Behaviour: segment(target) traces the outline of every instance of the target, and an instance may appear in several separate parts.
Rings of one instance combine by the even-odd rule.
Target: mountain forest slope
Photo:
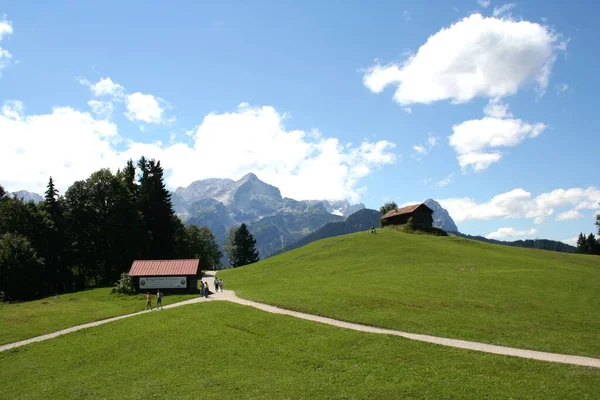
[[[489,244],[456,237],[438,237],[397,232],[389,229],[380,229],[376,235],[362,232],[325,239],[245,267],[219,272],[219,276],[242,297],[287,308],[349,321],[414,332],[545,351],[594,356],[600,356],[600,257],[570,254]]]

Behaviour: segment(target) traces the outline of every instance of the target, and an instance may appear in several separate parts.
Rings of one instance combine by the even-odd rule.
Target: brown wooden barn
[[[433,210],[431,209],[423,203],[422,203],[412,205],[389,211],[381,219],[382,226],[391,225],[401,225],[406,224],[411,216],[413,225],[418,228],[433,228]]]

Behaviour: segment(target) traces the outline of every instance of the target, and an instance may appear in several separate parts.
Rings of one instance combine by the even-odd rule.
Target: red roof
[[[415,211],[420,207],[424,207],[429,211],[434,212],[428,206],[423,203],[420,203],[416,204],[397,209],[388,211],[382,218],[382,219],[386,219],[394,216],[413,213]]]
[[[197,275],[200,259],[179,259],[177,260],[135,260],[132,265],[128,275],[133,276],[168,276],[191,275]]]

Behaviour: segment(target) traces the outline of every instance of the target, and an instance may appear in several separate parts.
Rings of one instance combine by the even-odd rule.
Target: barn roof
[[[200,259],[176,259],[174,260],[135,260],[132,264],[129,273],[130,276],[170,276],[193,275],[197,275]]]
[[[433,210],[423,203],[419,203],[417,204],[411,205],[400,208],[393,210],[388,211],[382,218],[383,219],[384,219],[404,214],[408,214],[412,213],[421,207],[425,207],[425,208],[433,213]]]

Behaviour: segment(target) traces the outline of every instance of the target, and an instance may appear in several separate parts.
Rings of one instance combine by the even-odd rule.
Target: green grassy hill
[[[600,257],[576,255],[532,249],[515,248],[478,242],[460,238],[410,234],[384,229],[373,235],[363,232],[322,240],[246,267],[219,272],[228,289],[233,289],[242,297],[300,311],[327,316],[343,320],[414,332],[538,350],[600,357]]]
[[[489,399],[512,398],[543,399],[594,399],[600,391],[600,371],[596,369],[541,362],[456,349],[387,336],[356,332],[290,317],[270,314],[248,307],[222,302],[211,302],[149,313],[0,353],[2,372],[1,399],[132,399],[149,398],[172,399],[388,399],[404,398],[425,399]]]

